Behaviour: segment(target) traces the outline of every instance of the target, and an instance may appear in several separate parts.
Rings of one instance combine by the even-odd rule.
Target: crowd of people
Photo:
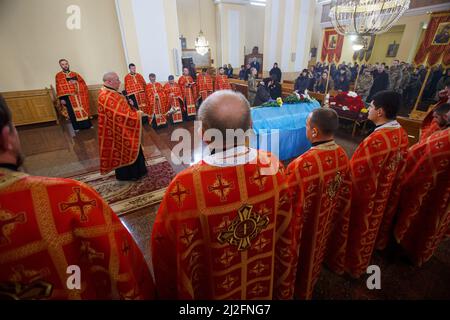
[[[324,93],[331,90],[342,91],[348,91],[351,84],[356,84],[354,91],[363,98],[363,100],[369,103],[374,95],[378,92],[389,89],[401,94],[406,108],[410,108],[418,97],[420,90],[426,78],[427,70],[423,65],[415,67],[411,64],[394,60],[391,66],[387,66],[386,63],[364,64],[353,63],[329,64],[319,62],[308,69],[304,69],[296,80],[295,85],[295,90],[302,92],[306,89],[309,91]],[[441,64],[432,68],[422,98],[427,100],[432,103],[438,101],[438,92],[444,89],[445,80],[450,76],[450,69],[444,69]]]
[[[323,94],[333,90],[347,92],[351,90],[355,91],[365,102],[369,103],[375,94],[384,90],[391,90],[402,94],[403,112],[407,114],[417,99],[427,74],[427,69],[422,65],[414,68],[411,64],[394,60],[391,66],[387,66],[385,63],[365,64],[352,63],[330,64],[319,62],[308,69],[303,69],[294,82],[294,91],[302,95],[306,90]],[[251,65],[242,66],[239,75],[240,79],[248,81],[250,90],[255,99],[250,99],[251,104],[256,106],[275,98],[281,97],[281,86],[282,72],[276,62],[269,73],[269,77],[256,82],[251,78],[252,70]],[[432,67],[422,98],[429,105],[435,103],[439,100],[438,93],[444,89],[446,79],[450,78],[450,69],[444,69],[442,65]]]

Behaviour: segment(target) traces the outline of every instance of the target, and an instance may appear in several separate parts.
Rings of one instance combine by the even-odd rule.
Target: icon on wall
[[[338,35],[334,34],[336,35],[331,35],[329,39],[328,49],[336,49],[337,42],[338,36]]]
[[[433,41],[432,45],[446,45],[450,43],[450,22],[443,22],[445,23],[440,23],[436,31]]]
[[[388,46],[388,50],[386,56],[387,57],[396,57],[399,48],[399,44],[397,44],[394,40],[394,43],[393,43]]]

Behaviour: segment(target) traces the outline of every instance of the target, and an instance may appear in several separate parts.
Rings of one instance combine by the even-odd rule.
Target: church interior
[[[23,162],[18,171],[31,176],[72,179],[95,190],[115,214],[137,244],[153,277],[156,278],[152,243],[158,240],[154,225],[166,195],[183,199],[194,196],[178,185],[174,194],[174,180],[203,159],[202,145],[195,142],[198,132],[196,124],[202,104],[212,92],[228,89],[243,95],[249,102],[255,132],[266,128],[280,130],[279,150],[274,151],[285,168],[312,147],[305,130],[314,109],[333,109],[340,120],[334,139],[350,159],[378,127],[369,119],[374,97],[385,90],[395,91],[401,99],[395,119],[407,135],[407,150],[422,141],[422,123],[450,93],[450,3],[444,0],[372,1],[374,7],[387,3],[396,3],[385,13],[361,13],[356,31],[349,11],[338,11],[337,7],[359,2],[364,9],[368,1],[292,0],[25,0],[0,0],[1,75],[0,93],[10,111],[12,122],[17,131]],[[381,288],[369,288],[370,270],[355,278],[346,273],[336,273],[323,262],[307,297],[314,300],[413,300],[450,298],[450,190],[448,168],[441,184],[446,191],[439,220],[446,229],[433,246],[433,252],[421,265],[413,264],[390,233],[389,244],[382,250],[374,249],[367,264],[378,266],[381,273]],[[138,150],[145,175],[121,179],[118,174],[132,175],[125,165],[104,164],[104,145],[109,140],[107,123],[112,119],[107,111],[114,93],[124,100],[116,108],[128,108],[138,115],[139,131],[121,131],[122,136],[135,134],[134,160]],[[14,212],[28,212],[23,208],[13,211],[14,203],[22,200],[1,195],[11,192],[0,171],[0,236],[0,271],[0,284],[18,278],[6,275],[25,261],[13,264],[10,259],[21,250],[7,248],[25,222],[7,225]],[[78,193],[78,202],[59,204],[60,212],[93,216],[93,210]],[[189,137],[189,155],[177,153],[180,130]],[[450,144],[448,122],[441,131],[447,134],[446,143]],[[396,208],[397,201],[387,201],[386,207]],[[174,81],[180,85],[176,92],[169,89]],[[449,148],[441,160],[450,162]],[[181,86],[183,76],[193,82]],[[294,294],[292,299],[303,299],[303,295]],[[282,120],[284,109],[291,115]],[[248,242],[255,246],[257,235]],[[0,297],[7,296],[0,285]],[[202,209],[201,215],[215,210]],[[133,88],[140,82],[143,90]],[[75,93],[67,93],[75,86]]]

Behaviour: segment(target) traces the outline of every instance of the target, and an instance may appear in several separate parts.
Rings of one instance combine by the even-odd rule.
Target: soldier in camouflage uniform
[[[359,77],[355,92],[361,97],[363,101],[367,101],[366,100],[370,92],[370,90],[373,84],[373,76],[370,69],[366,67],[363,74]]]
[[[406,91],[411,78],[411,73],[409,69],[409,65],[404,63],[401,68],[402,68],[402,78],[401,87],[402,93],[404,100],[406,97]]]
[[[389,89],[399,93],[402,93],[401,84],[402,86],[403,73],[401,68],[399,64],[399,60],[394,60],[392,65],[389,69],[389,85],[390,83]]]

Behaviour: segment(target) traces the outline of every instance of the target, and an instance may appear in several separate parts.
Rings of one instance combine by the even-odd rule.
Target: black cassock
[[[89,129],[93,126],[92,125],[91,121],[88,119],[80,121],[77,121],[72,105],[70,101],[69,96],[64,96],[60,97],[60,100],[64,100],[66,104],[65,105],[67,111],[73,128],[75,130],[80,130]]]
[[[115,170],[116,179],[118,180],[125,181],[135,181],[144,176],[147,175],[147,169],[145,159],[143,154],[142,147],[141,146],[138,156],[136,160],[133,164],[119,168]]]

